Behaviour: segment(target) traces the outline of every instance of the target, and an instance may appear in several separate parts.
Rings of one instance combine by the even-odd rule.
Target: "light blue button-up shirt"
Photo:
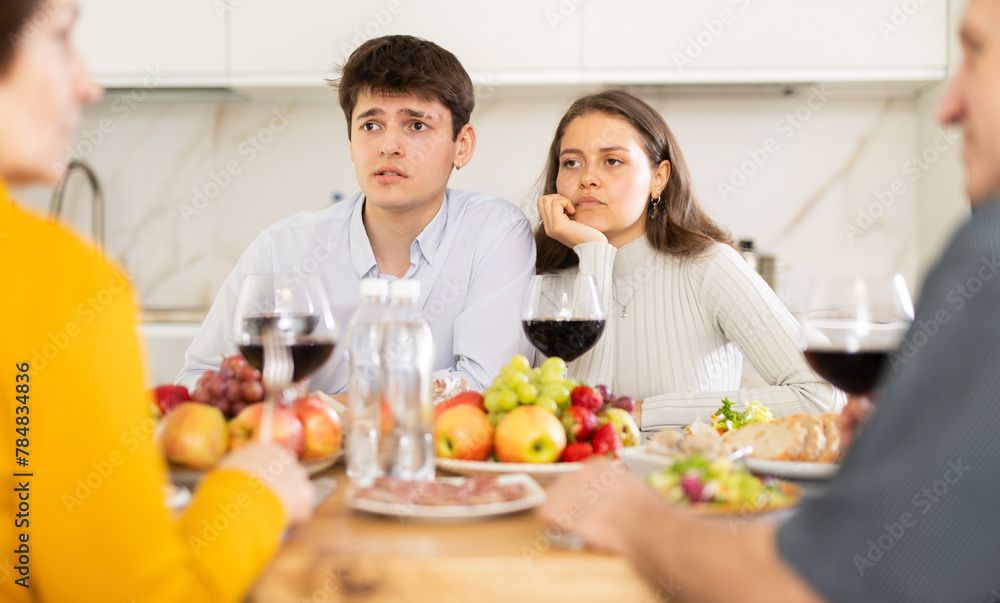
[[[410,246],[410,265],[403,277],[418,280],[421,286],[420,306],[431,327],[435,348],[434,377],[460,376],[482,391],[515,354],[533,354],[521,326],[521,308],[534,269],[535,249],[529,222],[518,208],[500,198],[471,192],[448,189],[440,210]],[[176,382],[192,387],[203,370],[217,369],[223,356],[238,353],[234,342],[233,317],[242,279],[246,274],[300,272],[315,274],[327,289],[340,338],[345,332],[351,316],[360,303],[358,284],[362,278],[396,279],[380,273],[362,218],[363,202],[361,193],[321,211],[299,213],[270,226],[255,239],[226,279],[199,333],[185,354],[186,363]],[[339,345],[330,360],[310,378],[311,388],[339,394],[347,390],[348,368],[346,349]]]

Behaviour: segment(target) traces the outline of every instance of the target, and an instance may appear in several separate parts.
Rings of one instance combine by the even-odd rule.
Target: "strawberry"
[[[179,385],[161,385],[154,388],[153,393],[154,401],[164,416],[181,403],[191,399],[188,391],[186,387]]]
[[[592,411],[580,406],[570,406],[563,413],[562,421],[567,433],[568,439],[572,442],[581,442],[589,439],[598,426],[599,421],[597,415]]]
[[[585,385],[581,385],[574,388],[571,393],[571,401],[572,405],[581,407],[596,413],[600,410],[604,402],[603,397],[600,392],[596,391]]]
[[[561,461],[566,462],[575,462],[582,461],[592,456],[594,452],[592,445],[587,442],[577,442],[567,445],[561,457]]]
[[[602,426],[596,431],[591,440],[595,455],[602,456],[611,456],[618,459],[618,452],[622,447],[622,441],[615,427],[612,423],[608,422]]]

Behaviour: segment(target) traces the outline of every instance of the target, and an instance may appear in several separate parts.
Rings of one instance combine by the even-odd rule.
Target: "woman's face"
[[[610,244],[620,247],[643,235],[645,231],[644,221],[650,197],[657,198],[664,187],[669,175],[669,163],[665,161],[654,170],[643,148],[639,133],[623,118],[602,113],[591,113],[572,120],[567,127],[560,145],[559,169],[556,185],[557,193],[572,200],[576,212],[571,219],[597,229],[607,237]]]
[[[59,180],[72,137],[72,133],[79,124],[82,105],[98,99],[102,91],[86,71],[71,42],[71,34],[78,11],[75,0],[41,0],[36,11],[18,34],[13,59],[6,72],[0,78],[0,170],[0,176],[12,184],[49,183]]]

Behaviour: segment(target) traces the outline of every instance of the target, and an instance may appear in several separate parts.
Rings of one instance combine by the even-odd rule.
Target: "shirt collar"
[[[414,243],[421,254],[428,263],[434,265],[434,256],[442,240],[447,223],[447,209],[449,205],[450,190],[446,189],[442,204],[435,216],[415,239]],[[413,249],[411,245],[411,262],[414,258]]]
[[[351,254],[352,261],[355,272],[359,278],[364,278],[377,269],[377,264],[372,247],[363,223],[363,210],[365,202],[364,194],[360,194],[352,212],[349,230]]]
[[[377,275],[377,262],[363,222],[363,211],[365,203],[365,196],[361,193],[352,211],[350,226],[350,236],[351,256],[354,269],[359,278]],[[434,265],[434,256],[441,243],[447,223],[447,209],[449,205],[450,190],[446,189],[444,198],[438,212],[417,237],[411,246],[411,262],[416,259],[415,253],[419,253],[429,264]]]

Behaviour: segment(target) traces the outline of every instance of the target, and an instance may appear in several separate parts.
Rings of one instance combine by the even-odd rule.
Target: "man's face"
[[[358,182],[368,202],[382,210],[395,213],[402,213],[442,199],[452,169],[458,160],[463,137],[461,133],[456,141],[452,139],[451,115],[448,109],[438,101],[430,101],[407,95],[376,95],[366,92],[359,95],[351,120],[350,152]]]
[[[960,32],[963,49],[963,61],[953,77],[939,109],[938,119],[944,125],[961,125],[964,136],[963,158],[967,171],[967,193],[974,204],[1000,191],[1000,3],[996,0],[970,0],[963,19]]]

